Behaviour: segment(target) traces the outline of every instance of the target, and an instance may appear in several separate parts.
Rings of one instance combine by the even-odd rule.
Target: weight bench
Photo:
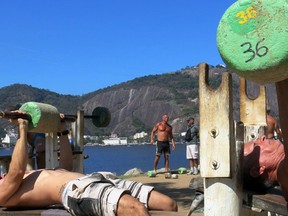
[[[50,207],[38,209],[34,208],[33,209],[15,208],[12,209],[0,208],[0,215],[3,216],[3,215],[8,216],[28,216],[26,215],[33,216],[40,216],[38,215],[45,216],[49,216],[47,215],[56,216],[68,216],[72,215],[68,213],[63,207],[59,206],[52,206]]]
[[[71,214],[61,207],[57,206],[53,207],[52,207],[45,209],[12,209],[0,208],[0,216],[40,216],[71,216]],[[177,212],[157,211],[149,211],[149,213],[153,216],[176,216],[178,215],[179,216]]]
[[[282,194],[281,190],[280,190],[276,188],[270,190],[266,193],[260,194],[255,193],[251,191],[245,191],[245,195],[243,199],[243,206],[257,212],[269,212],[276,213],[282,215],[288,215],[287,203]]]
[[[240,122],[233,121],[233,109],[232,78],[230,73],[226,72],[222,74],[222,82],[217,89],[213,89],[209,86],[208,81],[209,68],[207,64],[201,63],[199,69],[199,88],[200,110],[200,138],[201,142],[200,149],[201,155],[200,159],[201,169],[201,176],[203,179],[204,204],[204,215],[210,215],[238,216],[247,215],[267,215],[267,211],[284,215],[288,215],[287,203],[279,191],[275,194],[270,192],[265,194],[259,194],[248,191],[243,191],[242,186],[242,161],[244,156],[243,149],[243,144],[248,141],[256,139],[260,136],[265,134],[266,120],[266,106],[265,87],[261,85],[258,98],[251,100],[246,94],[246,80],[240,77]]]
[[[288,209],[287,203],[282,194],[281,190],[278,188],[273,188],[264,193],[256,193],[252,191],[243,191],[244,196],[243,197],[243,208],[245,208],[254,211],[256,215],[261,213],[266,216],[268,211],[282,215],[288,215],[287,207]],[[200,177],[191,179],[189,186],[192,190],[193,196],[194,197],[188,215],[189,216],[197,209],[199,208],[199,205],[203,204],[204,198],[205,197],[201,196],[204,192],[203,178]]]

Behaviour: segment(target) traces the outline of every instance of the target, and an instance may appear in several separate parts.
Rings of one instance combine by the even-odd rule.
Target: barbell
[[[21,118],[29,120],[29,131],[36,132],[41,132],[45,133],[57,130],[59,123],[59,116],[60,114],[56,107],[49,104],[40,103],[36,102],[26,102],[18,109],[26,113],[23,114],[10,111],[0,111],[0,118],[7,118],[12,119]],[[92,115],[84,115],[84,118],[88,118],[92,119],[93,125],[97,127],[105,127],[109,125],[111,119],[111,115],[109,110],[105,107],[97,107],[92,111]],[[75,121],[78,117],[75,115],[64,115],[64,119],[71,122]]]

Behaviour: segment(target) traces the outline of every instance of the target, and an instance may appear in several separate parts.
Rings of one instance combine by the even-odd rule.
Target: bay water
[[[99,171],[108,171],[116,174],[117,175],[123,175],[129,170],[134,168],[138,168],[145,172],[153,170],[153,166],[155,157],[156,146],[149,144],[142,145],[103,146],[96,145],[84,147],[84,155],[90,156],[84,160],[84,173],[86,174]],[[186,144],[176,144],[175,150],[171,150],[171,154],[169,158],[169,166],[171,170],[175,170],[181,167],[185,167],[188,168],[189,166],[188,160],[186,158]],[[0,149],[0,155],[10,155],[13,151],[10,149]],[[162,154],[160,160],[158,164],[158,169],[164,168],[164,157]]]
[[[84,173],[89,173],[97,171],[107,171],[112,172],[117,174],[115,175],[122,175],[129,170],[134,168],[138,168],[145,172],[153,169],[156,149],[156,145],[147,144],[143,145],[134,145],[112,146],[84,146],[84,154],[89,156],[89,158],[84,160]],[[169,158],[169,166],[172,171],[181,167],[189,167],[188,159],[187,161],[186,156],[186,144],[176,144],[175,150],[171,150],[171,154]],[[158,164],[158,169],[163,168],[164,166],[164,157],[162,154],[160,160]]]

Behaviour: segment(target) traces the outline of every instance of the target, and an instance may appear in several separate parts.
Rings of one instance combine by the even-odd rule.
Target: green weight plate
[[[104,107],[97,107],[93,110],[92,115],[92,121],[94,125],[94,126],[99,127],[105,127],[109,125],[111,119],[111,115],[109,109]]]
[[[19,110],[23,111],[31,116],[31,120],[29,120],[29,124],[28,126],[29,130],[36,128],[40,120],[41,116],[41,111],[37,105],[37,103],[33,102],[26,102],[28,103],[24,103],[19,109]]]
[[[155,177],[156,176],[156,172],[155,174],[154,170],[151,170],[147,172],[148,177]]]
[[[288,5],[288,0],[238,0],[227,9],[220,21],[217,31],[217,46],[222,59],[231,70],[247,79],[261,83],[272,82],[279,81],[288,78]]]

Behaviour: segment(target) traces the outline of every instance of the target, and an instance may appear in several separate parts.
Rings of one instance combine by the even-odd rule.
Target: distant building
[[[100,138],[98,136],[84,135],[84,137],[83,135],[84,139],[90,139],[92,141],[96,141]]]
[[[6,136],[2,139],[1,140],[2,143],[10,143],[8,144],[13,143],[15,144],[17,140],[17,135],[12,133],[13,134],[6,134]]]
[[[137,139],[143,138],[148,135],[146,132],[143,131],[139,133],[136,133],[133,137],[134,140]]]

